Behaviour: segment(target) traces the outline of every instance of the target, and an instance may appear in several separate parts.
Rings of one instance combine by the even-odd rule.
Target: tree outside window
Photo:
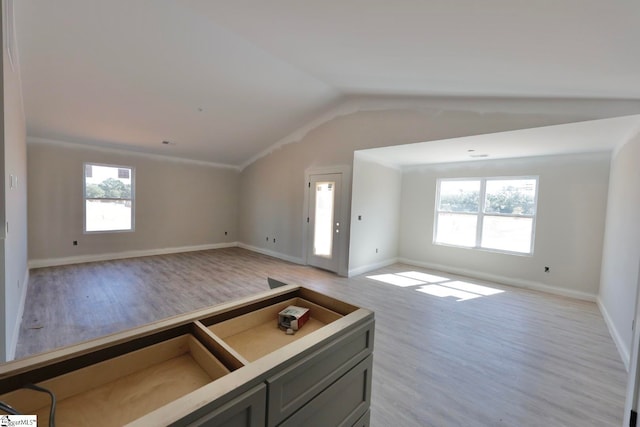
[[[533,250],[533,242],[537,196],[537,178],[517,178],[442,179],[438,181],[435,225],[434,226],[434,243],[472,248],[485,249],[525,254],[531,254]]]
[[[126,231],[133,231],[133,200],[134,170],[130,167],[90,164],[85,164],[84,188],[85,210],[85,232]]]

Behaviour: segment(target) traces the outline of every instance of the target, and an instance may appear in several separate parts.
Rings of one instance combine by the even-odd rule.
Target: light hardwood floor
[[[17,352],[20,357],[85,340],[265,290],[267,275],[285,282],[300,284],[375,311],[376,317],[371,423],[373,427],[404,426],[621,426],[623,413],[626,373],[597,306],[593,303],[469,279],[400,264],[349,279],[309,267],[296,265],[238,248],[216,250],[32,270]],[[406,279],[405,272],[429,273],[443,278],[425,277],[429,283],[416,283],[402,287],[367,277],[388,274],[391,280]],[[503,292],[460,301],[460,297],[431,295],[461,287],[474,291],[461,297],[499,291]],[[481,285],[486,288],[474,288],[456,281]]]

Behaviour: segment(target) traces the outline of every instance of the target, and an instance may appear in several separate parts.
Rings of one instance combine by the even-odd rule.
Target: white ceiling
[[[459,95],[640,98],[640,25],[640,2],[629,0],[395,0],[336,0],[322,1],[278,0],[274,1],[248,0],[223,1],[185,0],[193,9],[321,80],[345,92]]]
[[[627,0],[482,0],[328,0],[317,2],[294,0],[109,0],[14,0],[14,5],[28,136],[112,146],[239,166],[297,129],[338,105],[345,95],[355,94],[640,99],[640,1]],[[175,144],[163,147],[162,140]]]
[[[520,130],[425,142],[357,151],[370,160],[394,167],[408,167],[421,165],[498,159],[613,151],[621,141],[625,141],[640,131],[640,115],[628,116]]]

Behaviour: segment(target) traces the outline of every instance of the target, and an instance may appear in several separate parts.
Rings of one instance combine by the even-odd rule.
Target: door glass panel
[[[315,217],[314,240],[314,255],[326,257],[330,258],[332,256],[333,236],[333,220],[334,206],[335,182],[317,182],[315,186]]]

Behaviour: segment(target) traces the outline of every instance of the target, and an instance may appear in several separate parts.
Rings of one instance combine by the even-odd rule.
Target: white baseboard
[[[374,270],[392,265],[398,262],[398,258],[389,259],[359,267],[352,269],[350,269],[348,273],[348,277],[351,277],[367,273]]]
[[[296,264],[305,265],[305,261],[300,257],[295,257],[278,252],[258,247],[239,242],[238,247],[266,255],[276,258],[291,262]]]
[[[406,264],[430,269],[479,279],[502,284],[523,288],[540,291],[573,298],[595,302],[598,295],[585,292],[552,286],[541,283],[503,276],[480,272],[476,270],[465,269],[403,258],[399,258],[398,262]]]
[[[16,321],[15,321],[13,334],[8,341],[7,355],[7,361],[15,360],[15,357],[19,335],[23,317],[29,280],[29,269],[27,268],[24,275],[22,283],[21,291],[18,309],[16,316]]]
[[[203,245],[178,247],[144,250],[128,251],[113,253],[95,254],[61,258],[29,260],[28,264],[29,268],[38,268],[65,265],[101,261],[141,257],[148,256],[171,254],[177,253],[198,251],[225,248],[238,246],[238,242],[230,242],[228,243],[220,243]]]
[[[601,313],[619,353],[628,373],[630,364],[630,352],[621,336],[605,306],[599,296],[598,296],[596,301]]]

